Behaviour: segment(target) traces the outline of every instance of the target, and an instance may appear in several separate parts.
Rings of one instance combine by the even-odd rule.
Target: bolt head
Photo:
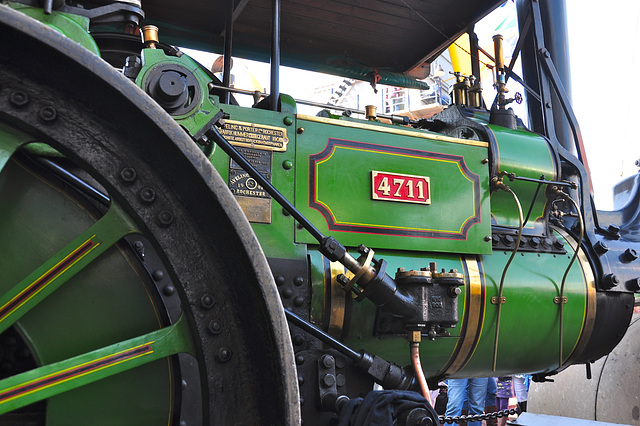
[[[214,306],[215,302],[215,301],[214,297],[210,294],[205,294],[201,297],[200,302],[202,307],[208,309],[209,309]]]
[[[211,334],[215,335],[219,334],[222,330],[223,327],[221,323],[215,320],[211,320],[208,326],[208,329]]]
[[[607,244],[606,243],[602,241],[598,241],[594,246],[594,248],[596,252],[598,255],[602,255],[606,253],[609,249]]]
[[[130,167],[126,167],[121,170],[120,175],[122,181],[126,183],[132,183],[136,180],[137,176],[136,170]]]
[[[629,261],[634,261],[638,259],[638,254],[636,250],[632,248],[627,248],[624,253],[625,258]]]
[[[39,112],[39,117],[46,123],[51,123],[55,121],[57,117],[57,113],[56,109],[50,106],[44,106]]]
[[[218,361],[222,362],[226,362],[230,360],[232,356],[232,352],[229,348],[223,347],[218,352],[217,357]]]
[[[321,359],[321,362],[325,369],[326,368],[330,368],[334,366],[335,364],[335,360],[333,356],[329,355],[323,355]]]
[[[155,200],[156,196],[156,192],[152,189],[154,188],[146,187],[140,191],[139,195],[141,200],[146,203],[151,203]]]
[[[12,92],[9,98],[11,104],[16,107],[20,108],[26,106],[30,101],[29,95],[26,92],[19,90]]]
[[[335,385],[336,381],[335,376],[332,374],[326,374],[321,378],[321,383],[323,387],[331,387]]]
[[[167,227],[172,224],[174,220],[174,216],[172,212],[168,210],[163,210],[159,212],[158,217],[157,215],[159,225],[164,226],[162,227]]]

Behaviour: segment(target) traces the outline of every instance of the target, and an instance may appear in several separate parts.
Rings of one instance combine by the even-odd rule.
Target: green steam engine
[[[457,86],[455,103],[431,118],[417,120],[365,111],[363,119],[328,108],[316,117],[298,113],[298,102],[279,91],[279,62],[385,84],[421,88],[424,83],[410,76],[411,65],[428,63],[502,1],[457,0],[445,10],[432,1],[374,1],[366,7],[354,3],[285,1],[174,2],[126,0],[121,2],[26,0],[0,6],[0,270],[0,424],[298,424],[331,424],[348,401],[381,388],[422,392],[441,379],[531,373],[539,381],[573,364],[588,364],[610,352],[626,333],[640,285],[637,179],[630,183],[625,207],[615,212],[595,212],[580,133],[562,84],[566,81],[560,36],[549,38],[551,17],[562,24],[562,8],[545,1],[518,1],[521,36],[514,56],[522,55],[524,74],[521,79],[503,59],[501,39],[495,38],[496,97],[492,106],[477,100],[467,77]],[[222,81],[171,44],[200,48],[259,59],[268,58],[271,38],[272,83],[270,96],[259,92],[251,109],[236,104],[226,61]],[[526,86],[529,128],[509,108],[505,82],[514,77]],[[437,422],[423,409],[398,418],[398,423]],[[370,26],[369,37],[340,38],[350,25]],[[388,41],[373,36],[393,25]],[[331,56],[349,50],[343,59]]]

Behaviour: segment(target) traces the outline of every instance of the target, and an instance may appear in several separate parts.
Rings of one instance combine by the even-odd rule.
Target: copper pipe
[[[430,395],[430,391],[422,368],[421,366],[419,348],[419,343],[421,339],[421,335],[419,331],[413,331],[409,333],[410,341],[410,352],[412,363],[418,382],[420,386],[421,392],[428,401],[431,406],[434,406]]]

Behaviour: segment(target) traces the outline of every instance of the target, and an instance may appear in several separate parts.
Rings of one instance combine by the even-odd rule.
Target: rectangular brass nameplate
[[[234,145],[265,150],[282,152],[286,151],[288,142],[287,133],[287,129],[273,126],[235,121],[231,120],[225,120],[225,127],[219,131],[230,143]]]

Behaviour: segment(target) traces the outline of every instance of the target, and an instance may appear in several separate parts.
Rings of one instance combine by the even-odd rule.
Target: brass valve
[[[151,25],[147,25],[141,28],[141,38],[146,48],[150,48],[155,50],[157,43],[159,43],[158,32],[158,27]]]

